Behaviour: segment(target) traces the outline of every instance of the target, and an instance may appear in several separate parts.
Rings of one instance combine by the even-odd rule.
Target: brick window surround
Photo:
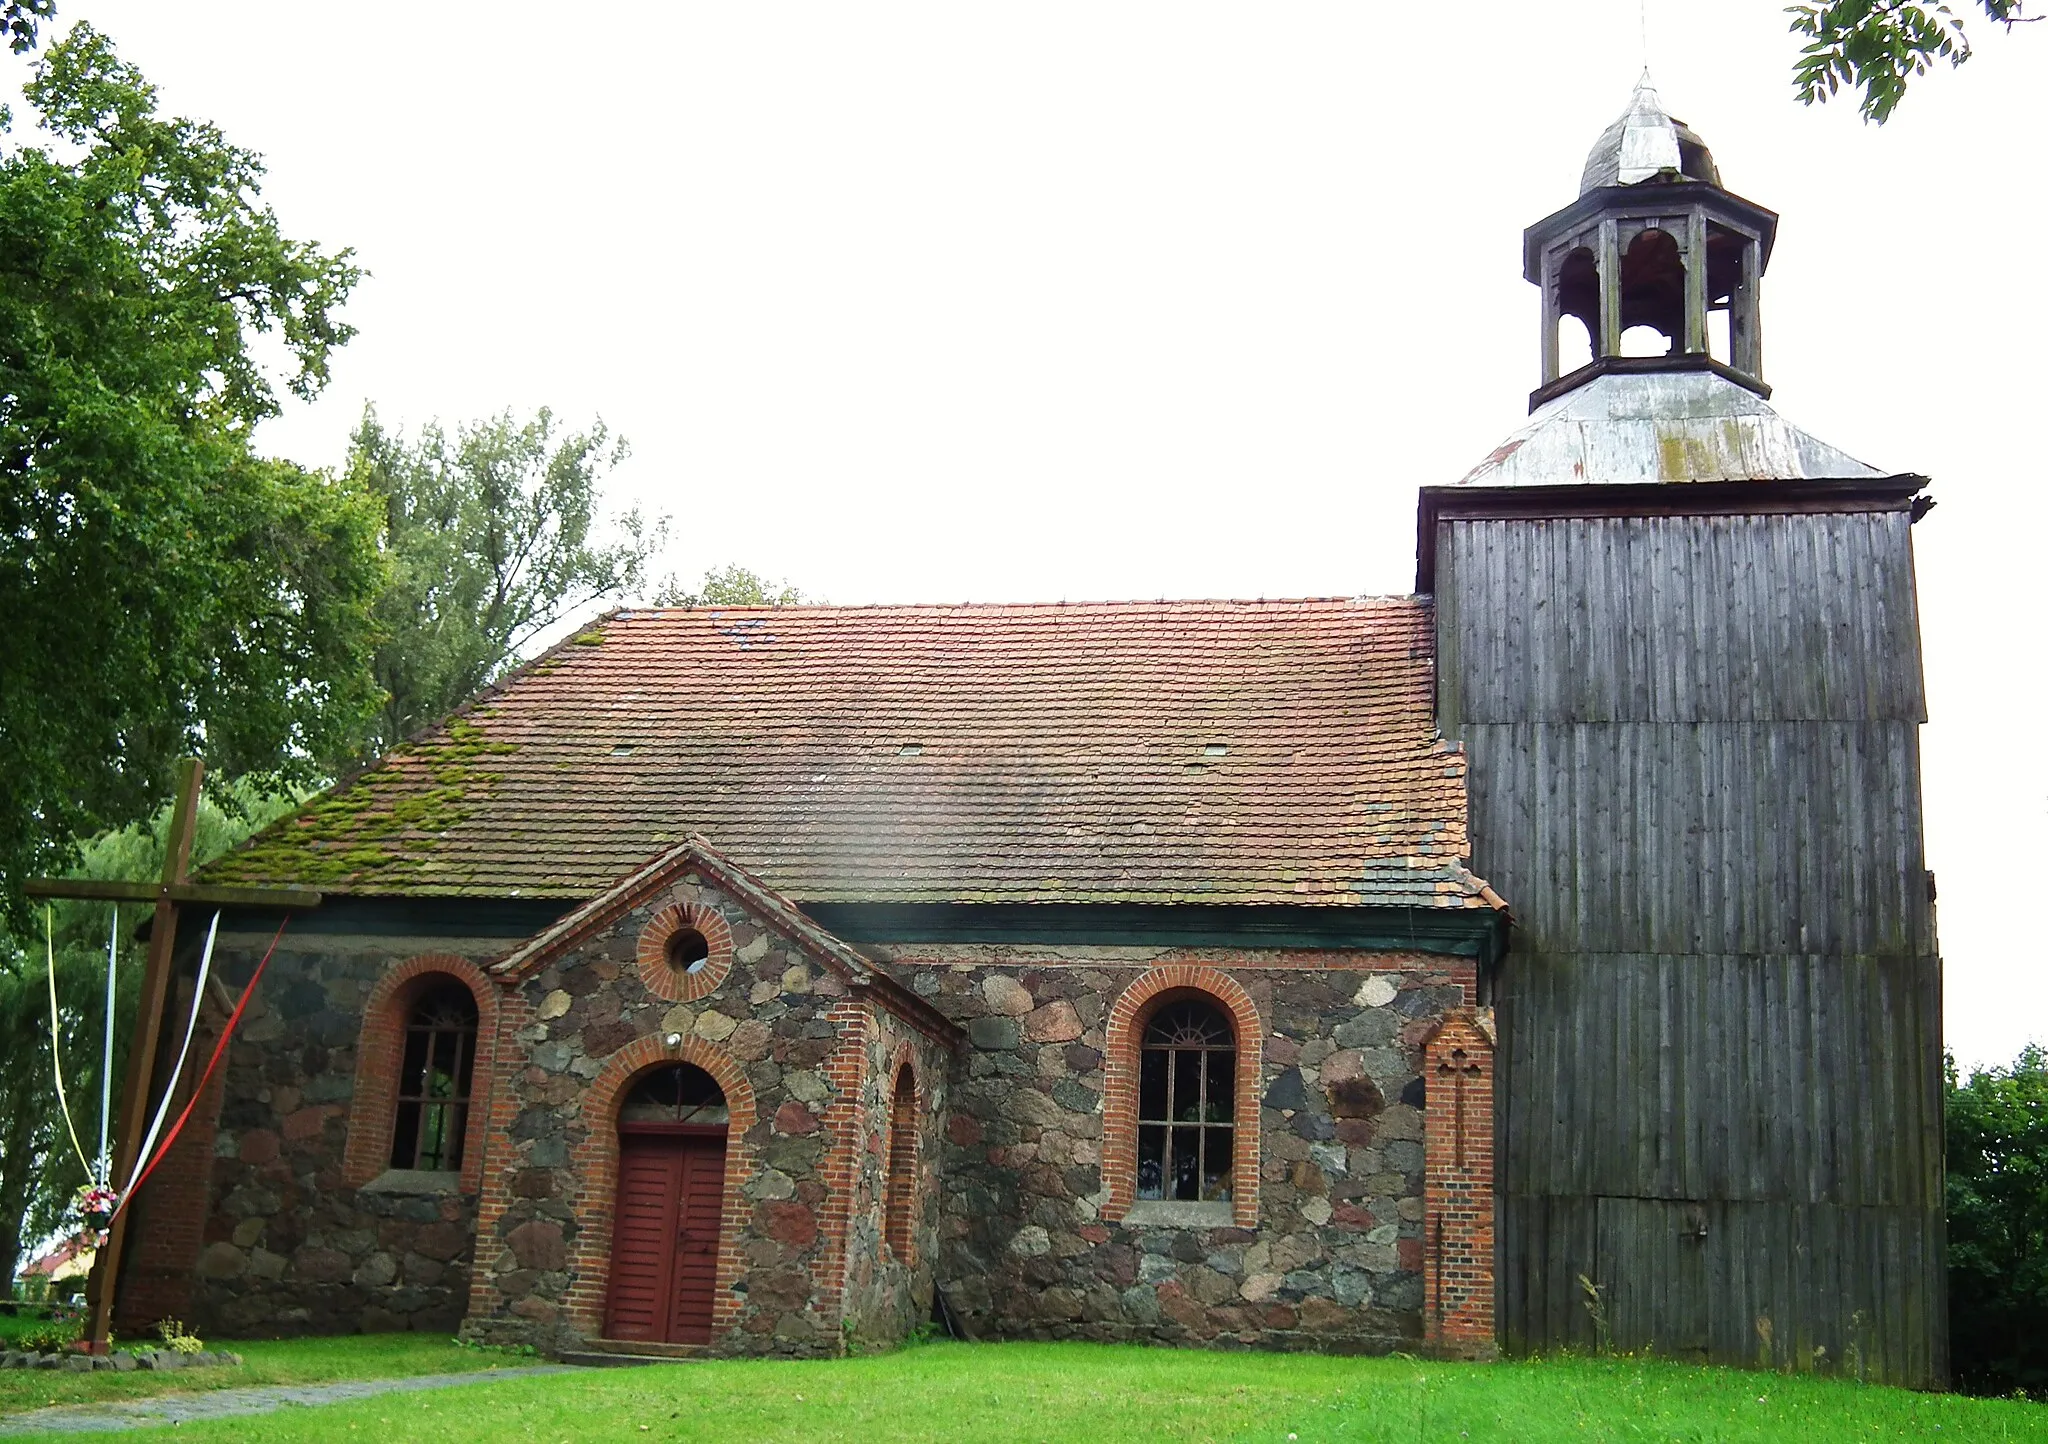
[[[900,1048],[887,1076],[891,1080],[888,1107],[888,1134],[884,1149],[886,1164],[883,1201],[883,1241],[899,1263],[909,1268],[915,1265],[915,1228],[920,1202],[919,1175],[920,1154],[918,1128],[923,1112],[923,1100],[912,1058],[912,1050],[907,1044]]]
[[[601,1336],[608,1285],[619,1156],[618,1110],[633,1084],[654,1068],[686,1063],[708,1072],[724,1093],[728,1110],[723,1201],[711,1324],[714,1339],[736,1323],[743,1300],[732,1288],[747,1265],[742,1246],[748,1220],[748,1204],[741,1190],[754,1171],[754,1150],[745,1137],[758,1118],[756,1100],[739,1062],[719,1047],[694,1038],[670,1048],[659,1034],[635,1039],[608,1057],[584,1094],[580,1107],[584,1136],[572,1153],[570,1169],[578,1187],[573,1202],[579,1226],[570,1249],[571,1282],[565,1299],[571,1320],[588,1336]]]
[[[1154,1012],[1170,1003],[1195,996],[1216,1006],[1231,1020],[1235,1032],[1236,1058],[1232,1217],[1237,1227],[1252,1228],[1258,1223],[1260,1148],[1259,1119],[1263,1024],[1253,999],[1235,979],[1215,967],[1193,964],[1168,964],[1148,970],[1124,989],[1112,1005],[1106,1026],[1103,1170],[1109,1198],[1100,1215],[1109,1223],[1123,1220],[1135,1201],[1139,1056],[1144,1029]]]
[[[460,1176],[463,1192],[479,1192],[495,1071],[499,990],[470,960],[451,954],[427,954],[408,959],[390,968],[372,988],[364,1010],[343,1160],[343,1182],[350,1187],[362,1187],[387,1170],[396,1119],[396,1101],[408,1016],[416,997],[434,984],[452,980],[467,986],[478,1009],[478,1029]]]
[[[728,974],[733,964],[733,935],[729,924],[716,910],[701,905],[678,902],[660,909],[641,929],[636,944],[636,959],[642,982],[654,995],[673,1002],[691,1001],[710,994]],[[668,956],[669,941],[685,929],[695,929],[704,939],[709,950],[702,966],[694,972],[683,972],[671,965]]]
[[[1424,1313],[1426,1341],[1435,1354],[1461,1358],[1491,1358],[1495,1351],[1494,1041],[1484,1016],[1463,1008],[1445,1017],[1424,1045],[1425,1123]]]

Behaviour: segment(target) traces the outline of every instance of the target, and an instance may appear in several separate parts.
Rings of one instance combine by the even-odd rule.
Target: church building
[[[432,1328],[569,1357],[824,1355],[894,1343],[929,1320],[962,1336],[1484,1356],[1596,1345],[1930,1385],[1946,1378],[1939,969],[1920,821],[1922,686],[1910,526],[1929,508],[1923,477],[1866,466],[1780,417],[1762,376],[1760,292],[1778,217],[1726,188],[1704,143],[1664,111],[1646,79],[1589,157],[1578,198],[1525,233],[1524,273],[1542,291],[1541,377],[1528,422],[1459,483],[1421,490],[1415,594],[1294,600],[618,610],[204,870],[207,881],[317,888],[323,905],[291,916],[221,1072],[140,1209],[120,1293],[129,1328],[172,1312],[229,1336]],[[281,919],[252,909],[225,915],[214,968],[246,981]],[[1559,335],[1582,325],[1591,359],[1567,370]]]

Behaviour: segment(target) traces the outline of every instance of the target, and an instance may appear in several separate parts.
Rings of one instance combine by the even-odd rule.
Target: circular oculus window
[[[711,909],[673,903],[650,919],[640,936],[636,953],[643,982],[652,993],[672,1001],[689,1001],[714,991],[732,964],[732,935],[724,919]]]

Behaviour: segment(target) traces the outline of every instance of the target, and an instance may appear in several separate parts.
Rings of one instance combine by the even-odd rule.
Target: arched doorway
[[[619,1164],[605,1336],[613,1339],[692,1344],[709,1344],[720,1240],[728,1115],[725,1096],[711,1075],[690,1064],[658,1067],[642,1076],[627,1094],[618,1115]]]

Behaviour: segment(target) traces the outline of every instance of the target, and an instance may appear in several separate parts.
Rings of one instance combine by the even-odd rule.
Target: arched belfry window
[[[1140,1048],[1136,1196],[1140,1200],[1227,1201],[1232,1198],[1235,1143],[1237,1044],[1230,1018],[1203,999],[1180,999],[1161,1006],[1146,1024]]]
[[[461,1168],[470,1104],[479,1016],[475,998],[464,983],[450,979],[429,984],[413,1001],[406,1018],[390,1167],[452,1173]]]
[[[1620,258],[1620,318],[1625,354],[1646,355],[1676,354],[1685,350],[1687,290],[1686,268],[1680,245],[1669,231],[1652,227],[1634,237]],[[1645,336],[1641,327],[1655,334]]]

